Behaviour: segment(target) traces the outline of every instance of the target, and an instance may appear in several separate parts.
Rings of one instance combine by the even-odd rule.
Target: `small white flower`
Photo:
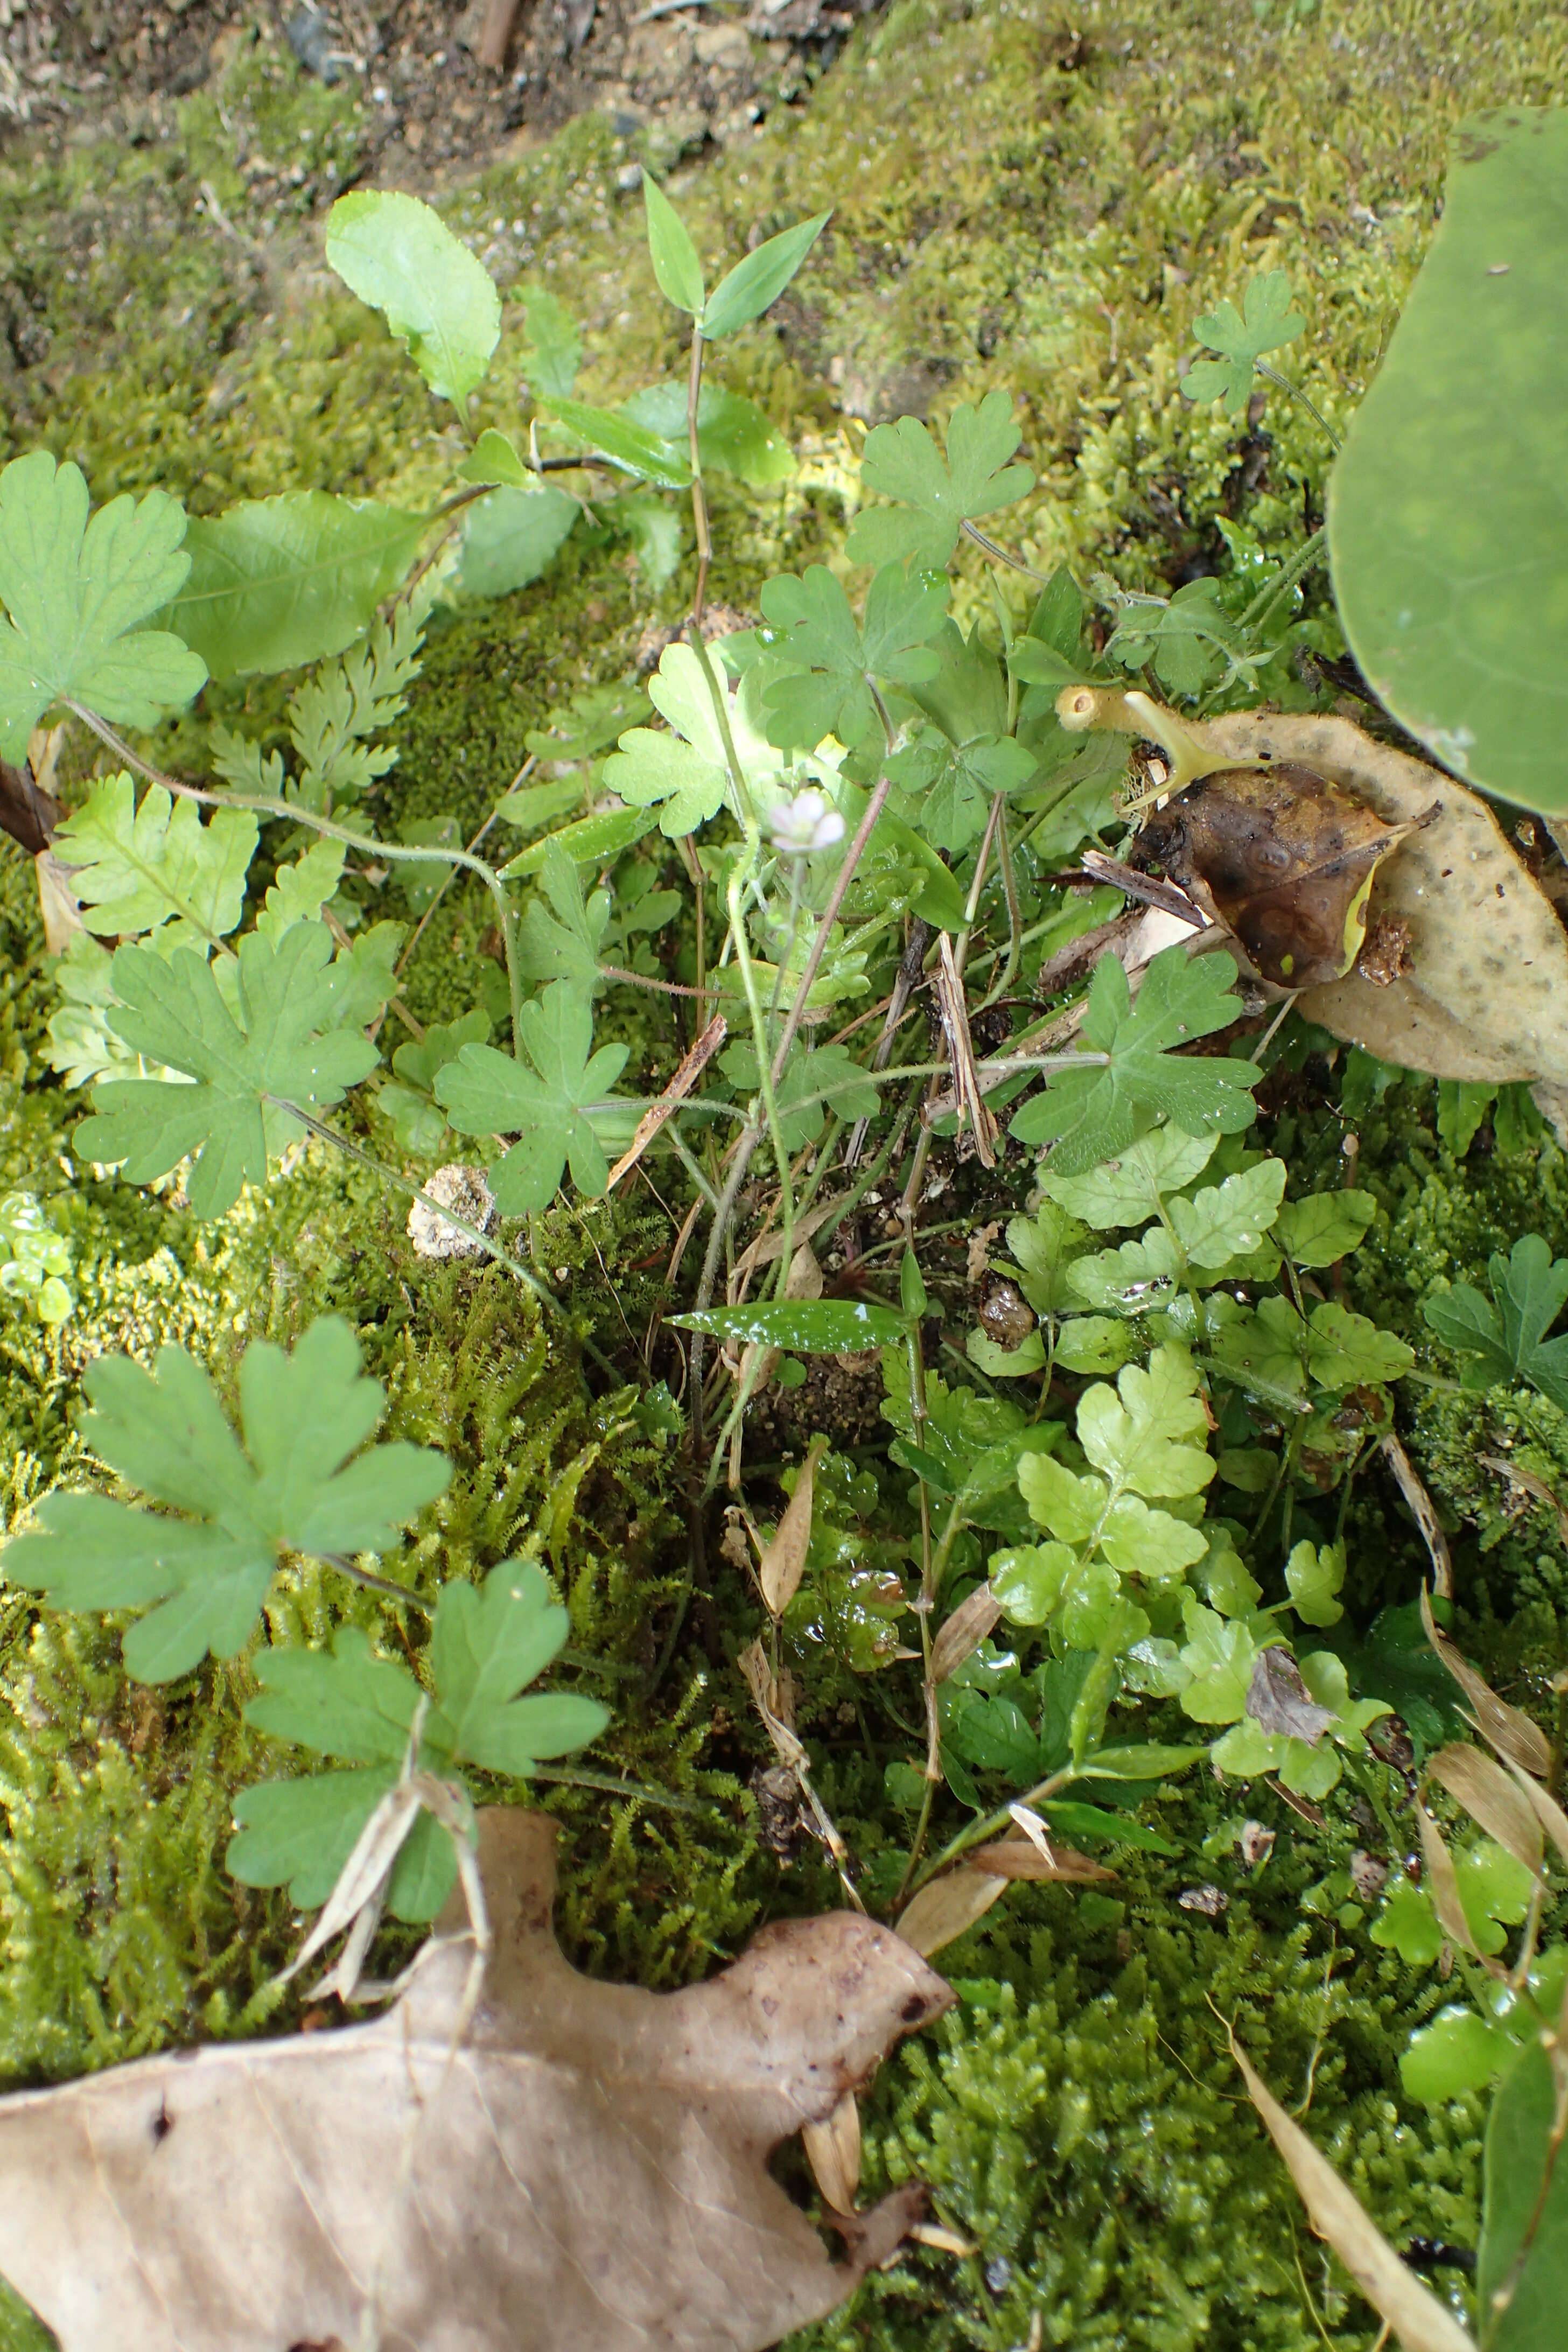
[[[830,846],[843,838],[846,829],[844,817],[832,806],[824,792],[809,786],[791,800],[782,799],[773,805],[769,819],[772,845],[782,856],[802,856]]]

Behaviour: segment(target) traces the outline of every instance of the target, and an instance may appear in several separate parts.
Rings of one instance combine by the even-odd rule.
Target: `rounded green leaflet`
[[[1568,467],[1568,410],[1561,391],[1568,363],[1568,316],[1561,294],[1568,259],[1568,111],[1514,109],[1474,118],[1456,134],[1441,222],[1378,374],[1352,422],[1330,485],[1328,530],[1335,598],[1351,648],[1381,699],[1439,761],[1478,788],[1547,812],[1568,808],[1568,692],[1561,653],[1568,633],[1568,545],[1560,508]]]
[[[394,334],[404,341],[434,393],[455,403],[463,401],[481,383],[499,339],[501,305],[489,272],[429,207],[412,196],[392,192],[359,191],[338,199],[329,217],[325,244],[328,262],[359,298],[384,313]]]

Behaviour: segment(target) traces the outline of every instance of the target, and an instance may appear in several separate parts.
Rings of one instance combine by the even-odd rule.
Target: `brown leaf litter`
[[[837,2308],[866,2270],[891,2255],[923,2209],[921,2191],[908,2188],[840,2223],[846,2256],[838,2262],[766,2168],[773,2148],[807,2124],[825,2124],[898,2038],[951,2006],[950,1990],[897,1935],[849,1912],[766,1927],[738,1961],[710,1983],[668,1995],[590,1980],[567,1965],[551,1933],[554,1824],[535,1812],[494,1808],[480,1814],[480,1862],[496,1947],[468,2042],[453,2048],[472,1950],[457,1908],[444,1915],[404,1991],[384,2016],[344,2031],[179,2052],[0,2102],[0,2269],[55,2331],[65,2352],[284,2352],[287,2347],[374,2341],[394,2352],[756,2352]]]

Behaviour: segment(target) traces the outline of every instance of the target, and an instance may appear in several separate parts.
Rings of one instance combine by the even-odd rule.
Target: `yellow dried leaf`
[[[1002,1613],[987,1582],[975,1588],[943,1623],[931,1648],[931,1679],[937,1684],[946,1679],[993,1631]]]
[[[1433,1619],[1428,1596],[1423,1589],[1420,1604],[1422,1620],[1429,1642],[1466,1696],[1483,1737],[1506,1761],[1515,1762],[1540,1779],[1546,1778],[1552,1768],[1552,1749],[1547,1738],[1529,1717],[1499,1697]]]
[[[1446,2307],[1396,2254],[1355,2197],[1309,2137],[1268,2091],[1231,2034],[1230,2046],[1253,2104],[1290,2172],[1316,2234],[1329,2245],[1407,2352],[1477,2352],[1473,2339]]]
[[[921,1955],[929,1957],[970,1928],[1005,1891],[1009,1880],[994,1873],[963,1865],[929,1883],[910,1900],[895,1923],[897,1933]]]
[[[823,2199],[834,2211],[844,2215],[854,2211],[861,2168],[862,2145],[858,2102],[854,2091],[846,2091],[825,2120],[806,2124],[802,2130],[802,2144]]]
[[[1534,1809],[1498,1762],[1477,1747],[1455,1744],[1438,1750],[1429,1760],[1426,1769],[1492,1839],[1535,1875],[1540,1875],[1543,1857],[1542,1825]]]
[[[757,1570],[763,1601],[773,1616],[780,1617],[797,1591],[805,1570],[812,1530],[814,1478],[816,1466],[828,1442],[823,1435],[813,1438],[792,1496],[773,1537],[763,1549]]]

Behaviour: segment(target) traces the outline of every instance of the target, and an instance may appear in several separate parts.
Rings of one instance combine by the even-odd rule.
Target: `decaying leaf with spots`
[[[1205,913],[1231,930],[1258,976],[1292,991],[1340,979],[1354,965],[1365,939],[1369,895],[1380,863],[1415,831],[1416,820],[1391,825],[1343,787],[1298,762],[1281,761],[1268,768],[1230,768],[1205,777],[1147,819],[1127,856],[1130,866],[1143,873],[1158,870],[1180,886]]]
[[[1509,843],[1491,807],[1454,778],[1373,740],[1343,718],[1241,712],[1207,722],[1180,720],[1144,695],[1084,688],[1064,688],[1058,712],[1068,729],[1102,727],[1159,739],[1171,753],[1166,814],[1207,781],[1245,770],[1279,779],[1300,770],[1349,796],[1400,837],[1375,862],[1366,915],[1377,949],[1341,976],[1315,981],[1298,999],[1306,1019],[1387,1062],[1447,1078],[1492,1084],[1534,1082],[1542,1109],[1568,1132],[1568,1096],[1560,1080],[1568,1065],[1568,938],[1554,908]]]
[[[923,2209],[921,2192],[908,2188],[839,2224],[846,2252],[838,2262],[766,2169],[771,2150],[806,2124],[825,2123],[897,2038],[950,2006],[949,1989],[897,1935],[850,1911],[767,1927],[732,1967],[707,1984],[666,1996],[587,1979],[567,1965],[551,1935],[554,1824],[540,1814],[501,1808],[480,1815],[480,1862],[495,1947],[471,2032],[456,2049],[472,1944],[446,1916],[405,1991],[382,2019],[344,2031],[185,2051],[0,2102],[0,2270],[55,2331],[64,2352],[257,2352],[374,2339],[391,2352],[757,2352],[835,2309],[868,2268],[888,2258]]]

